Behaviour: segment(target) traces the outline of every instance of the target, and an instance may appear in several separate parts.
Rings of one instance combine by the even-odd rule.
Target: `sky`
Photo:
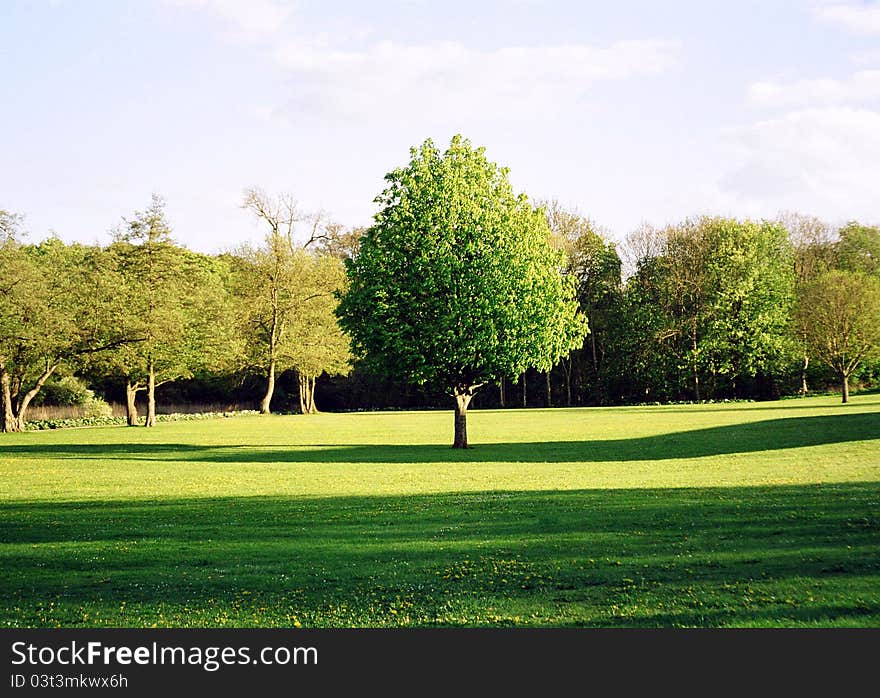
[[[105,243],[122,219],[149,205],[152,192],[164,196],[176,240],[193,249],[213,253],[262,237],[260,224],[240,206],[245,187],[292,194],[305,214],[319,210],[346,226],[369,225],[385,173],[408,162],[410,148],[429,138],[443,147],[456,132],[485,147],[488,158],[509,168],[513,187],[536,199],[552,199],[589,217],[617,241],[645,221],[659,226],[703,213],[762,219],[793,210],[839,223],[852,219],[880,223],[880,0],[619,0],[615,2],[373,0],[366,2],[255,0],[0,0],[0,209],[23,214],[30,240],[56,233],[64,240]]]

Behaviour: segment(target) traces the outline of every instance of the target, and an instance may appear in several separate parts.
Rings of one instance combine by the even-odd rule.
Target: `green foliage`
[[[112,407],[102,399],[96,396],[93,390],[89,389],[83,380],[77,377],[68,375],[60,377],[55,376],[47,381],[32,402],[34,406],[44,405],[65,406],[77,406],[81,408],[84,418],[88,419],[108,417],[112,416]]]
[[[579,389],[586,392],[595,402],[604,402],[611,377],[608,364],[613,365],[613,357],[608,357],[612,335],[622,301],[621,262],[615,243],[607,240],[592,221],[561,207],[557,201],[544,204],[554,246],[566,253],[565,273],[575,279],[579,306],[588,321],[590,332],[583,348],[577,348],[569,357],[561,359],[569,391],[573,373]]]
[[[797,312],[799,323],[805,330],[805,340],[810,350],[841,377],[849,377],[868,360],[876,357],[880,351],[880,278],[863,273],[834,270],[821,275],[805,287],[799,301]]]
[[[786,229],[777,223],[706,217],[653,232],[642,256],[637,259],[635,274],[627,281],[627,300],[620,309],[633,315],[620,323],[636,334],[632,337],[618,335],[624,366],[631,356],[638,369],[635,377],[644,384],[644,392],[662,395],[664,400],[688,391],[694,399],[704,399],[726,389],[735,395],[737,382],[762,374],[779,372],[790,356],[789,322],[794,280],[792,253]],[[649,365],[652,353],[657,355],[657,370]]]
[[[244,246],[235,257],[235,289],[240,304],[237,319],[246,350],[244,355],[247,366],[266,372],[266,389],[260,407],[262,413],[269,413],[275,386],[276,374],[290,368],[296,369],[300,378],[301,403],[309,402],[309,411],[314,410],[313,391],[316,377],[324,372],[335,376],[349,371],[349,344],[335,319],[336,293],[342,288],[343,278],[339,255],[356,243],[356,234],[345,234],[340,226],[325,221],[321,213],[302,217],[290,195],[270,197],[260,189],[246,189],[243,207],[251,211],[269,230],[264,243],[259,247]],[[307,239],[302,239],[296,226],[307,222],[312,225]],[[323,243],[322,249],[316,250],[318,242]],[[308,385],[309,398],[303,392]]]
[[[296,313],[290,319],[287,336],[279,355],[281,366],[293,368],[299,375],[314,379],[324,373],[331,375],[347,375],[351,369],[350,341],[339,325],[335,312],[338,302],[336,294],[343,291],[345,284],[344,267],[338,258],[325,254],[303,256],[303,276],[300,289],[308,294]]]
[[[26,427],[31,430],[50,430],[68,428],[122,426],[127,424],[126,416],[112,416],[112,410],[101,410],[100,414],[94,414],[79,418],[68,418],[29,420]],[[214,412],[158,414],[155,419],[159,422],[171,422],[194,421],[251,415],[258,414],[253,410],[242,410],[233,412]],[[103,403],[108,408],[110,406]]]
[[[334,312],[337,304],[336,293],[344,286],[344,273],[340,260],[327,254],[319,254],[284,243],[276,247],[269,245],[241,250],[235,262],[236,293],[241,331],[246,338],[246,364],[255,368],[263,368],[273,359],[279,372],[292,368],[313,377],[325,371],[332,376],[347,373],[349,366],[349,342],[339,327]]]
[[[735,376],[753,376],[760,372],[775,372],[787,358],[790,349],[787,330],[793,298],[792,250],[785,230],[781,225],[770,222],[741,222],[728,219],[703,220],[708,252],[706,262],[709,288],[708,317],[699,351],[704,365],[722,375]]]
[[[372,227],[362,237],[357,255],[345,263],[350,284],[338,308],[341,325],[351,336],[354,349],[373,369],[419,384],[432,384],[451,392],[466,392],[502,376],[513,378],[529,367],[547,369],[582,341],[587,323],[576,307],[574,280],[561,274],[565,257],[550,246],[550,233],[543,212],[532,208],[525,196],[515,196],[507,178],[507,170],[486,160],[483,148],[473,149],[468,141],[457,135],[443,154],[429,140],[411,152],[412,161],[386,175],[387,188],[376,200],[381,208]]]
[[[608,376],[608,402],[669,402],[691,392],[687,388],[688,377],[682,376],[679,345],[674,333],[670,331],[675,320],[661,301],[662,279],[655,260],[649,260],[642,264],[637,274],[628,280],[620,302],[613,306],[609,323]]]
[[[110,248],[122,280],[117,290],[124,299],[124,312],[114,318],[125,333],[138,340],[122,347],[105,361],[103,369],[136,383],[144,383],[152,366],[157,382],[161,383],[191,376],[198,370],[225,368],[238,353],[231,320],[232,310],[226,286],[229,272],[224,259],[195,253],[174,244],[164,212],[164,200],[154,195],[152,205],[145,211],[139,212],[118,231],[115,242]]]
[[[35,406],[42,405],[71,406],[84,405],[95,397],[95,393],[86,384],[83,380],[74,376],[56,376],[49,380],[43,387],[39,396],[31,403]]]
[[[106,319],[121,305],[115,289],[118,281],[106,252],[100,248],[74,244],[66,245],[57,238],[51,238],[37,245],[25,245],[8,236],[0,245],[0,266],[3,270],[4,285],[0,289],[0,378],[3,384],[0,429],[19,429],[28,406],[48,378],[62,366],[75,370],[89,356],[126,342],[124,331]]]
[[[880,276],[880,227],[863,225],[852,220],[839,230],[839,238],[835,246],[835,267],[841,270]]]

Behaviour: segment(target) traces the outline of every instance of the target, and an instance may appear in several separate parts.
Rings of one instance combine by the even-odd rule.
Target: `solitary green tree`
[[[806,286],[799,299],[797,311],[800,325],[807,329],[806,340],[812,352],[836,373],[841,383],[842,403],[849,402],[849,379],[860,367],[865,360],[880,351],[880,279],[860,272],[848,272],[835,270],[822,275]]]
[[[532,207],[524,195],[516,196],[508,180],[508,170],[486,160],[483,148],[476,148],[459,135],[443,153],[429,139],[412,151],[409,164],[386,175],[387,187],[375,200],[381,207],[373,226],[362,236],[357,254],[345,263],[350,284],[337,309],[342,326],[352,337],[353,348],[373,369],[420,384],[431,384],[446,390],[455,400],[455,448],[467,448],[466,411],[475,392],[487,382],[520,375],[530,366],[547,371],[560,357],[581,344],[588,328],[577,308],[574,279],[563,276],[564,254],[552,248],[545,212]]]

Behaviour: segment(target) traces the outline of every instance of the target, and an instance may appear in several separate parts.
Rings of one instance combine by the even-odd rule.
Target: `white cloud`
[[[849,59],[854,63],[858,65],[880,65],[880,48],[876,49],[873,49],[855,52],[849,55]]]
[[[769,107],[822,105],[854,103],[860,104],[880,99],[880,70],[862,70],[844,79],[825,78],[802,80],[786,83],[765,81],[752,84],[748,89],[747,100],[752,106]]]
[[[812,11],[815,17],[826,22],[836,24],[853,33],[869,35],[880,34],[880,3],[874,2],[858,2],[833,0],[815,4]]]
[[[275,110],[326,119],[365,122],[384,120],[452,121],[517,121],[525,119],[552,119],[561,114],[591,107],[595,83],[663,73],[678,63],[681,50],[680,42],[661,40],[629,40],[598,46],[583,44],[503,47],[491,50],[471,48],[457,41],[413,43],[382,41],[367,42],[374,29],[338,17],[324,30],[303,27],[303,20],[278,0],[163,0],[169,5],[202,13],[220,22],[226,38],[257,43],[272,56],[279,68],[288,76],[289,91]]]
[[[277,59],[294,77],[296,109],[365,120],[384,118],[429,117],[447,119],[462,116],[467,118],[513,120],[554,116],[589,104],[593,83],[659,74],[677,64],[681,45],[669,40],[619,41],[608,46],[570,45],[526,47],[506,47],[488,51],[471,49],[456,41],[419,44],[400,44],[387,41],[376,43],[362,50],[338,51],[297,42],[288,43],[277,50]]]
[[[224,27],[224,34],[226,38],[243,41],[251,41],[269,38],[280,33],[283,26],[292,16],[291,8],[275,0],[164,0],[167,5],[190,10],[199,10],[220,21]]]
[[[880,218],[877,195],[880,188],[880,111],[836,107],[800,110],[741,129],[731,135],[743,158],[743,166],[721,179],[721,189],[759,208],[806,210],[836,220],[859,218],[870,221]]]

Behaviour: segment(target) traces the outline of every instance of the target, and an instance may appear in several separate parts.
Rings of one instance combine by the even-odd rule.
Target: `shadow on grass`
[[[502,492],[383,497],[290,498],[278,497],[7,504],[0,512],[0,623],[16,625],[218,625],[291,625],[294,621],[317,626],[528,623],[551,625],[704,625],[839,622],[880,626],[880,482],[802,486],[594,491]]]
[[[777,450],[880,438],[880,412],[785,418],[623,439],[571,441],[548,441],[532,443],[485,443],[464,451],[455,451],[447,446],[429,445],[316,444],[308,446],[209,446],[171,443],[51,444],[2,445],[1,453],[29,457],[164,460],[182,460],[224,463],[361,463],[508,462],[592,462],[658,460]]]

